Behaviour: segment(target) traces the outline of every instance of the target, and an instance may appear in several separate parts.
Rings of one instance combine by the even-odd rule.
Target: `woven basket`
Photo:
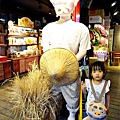
[[[41,71],[47,79],[49,79],[51,83],[55,84],[59,86],[66,85],[66,84],[70,84],[75,81],[78,75],[79,68],[78,61],[74,53],[66,49],[60,48],[53,48],[55,49],[50,49],[44,53],[41,57],[40,62],[40,67]]]

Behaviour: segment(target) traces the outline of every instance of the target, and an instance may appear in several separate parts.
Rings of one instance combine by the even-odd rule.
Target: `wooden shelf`
[[[36,44],[26,44],[24,45],[8,45],[9,47],[12,46],[27,46],[38,45]]]
[[[8,61],[1,61],[0,64],[3,63],[11,62],[11,60],[6,60]]]
[[[0,34],[0,55],[5,56],[6,56],[6,48],[4,48],[8,45],[6,44],[5,43],[5,38],[7,34],[5,31],[4,24],[0,24],[1,31]]]
[[[0,36],[5,36],[7,34],[5,33],[0,33]]]
[[[0,47],[6,47],[8,45],[4,44],[0,44]]]
[[[24,35],[16,35],[8,34],[8,37],[14,37],[18,38],[23,37],[33,37],[38,38],[36,36],[32,36],[28,35],[30,36]]]
[[[34,55],[32,56],[22,57],[14,58],[10,58],[10,60],[17,60],[30,58],[39,57],[42,55]]]
[[[21,26],[16,25],[12,26],[15,27],[26,28],[33,29],[34,31],[35,28],[25,26]]]

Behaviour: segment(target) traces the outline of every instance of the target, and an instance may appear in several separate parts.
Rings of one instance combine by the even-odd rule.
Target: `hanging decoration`
[[[74,10],[72,15],[72,19],[76,22],[79,22],[80,20],[80,1],[78,1],[77,5]]]

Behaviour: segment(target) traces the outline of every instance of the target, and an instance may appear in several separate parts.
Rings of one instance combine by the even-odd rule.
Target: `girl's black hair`
[[[93,65],[90,65],[89,70],[89,78],[92,79],[93,77],[91,75],[93,70],[96,71],[94,70],[99,70],[103,71],[104,74],[103,79],[105,77],[106,69],[104,63],[105,62],[97,61],[91,64]]]

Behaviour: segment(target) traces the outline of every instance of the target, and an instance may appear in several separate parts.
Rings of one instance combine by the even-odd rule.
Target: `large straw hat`
[[[79,68],[78,61],[74,53],[66,49],[62,48],[52,48],[54,49],[50,49],[44,53],[41,57],[40,62],[40,67],[41,71],[45,76],[46,77],[50,80],[50,82],[59,86],[66,85],[66,84],[70,84],[75,81],[78,75]]]

